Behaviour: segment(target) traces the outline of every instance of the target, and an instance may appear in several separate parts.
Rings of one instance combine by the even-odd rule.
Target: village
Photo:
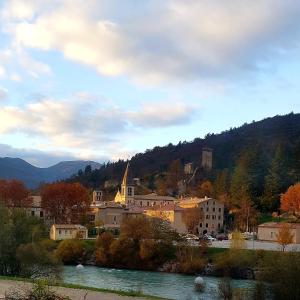
[[[118,191],[112,201],[106,201],[103,190],[93,190],[91,202],[86,211],[86,217],[88,225],[75,223],[72,217],[66,218],[64,223],[56,223],[47,210],[42,205],[42,199],[40,195],[31,196],[32,205],[26,208],[30,215],[42,219],[49,228],[49,237],[53,240],[78,239],[96,239],[99,231],[110,231],[118,234],[123,221],[129,218],[137,218],[142,217],[159,219],[168,224],[177,233],[185,237],[192,246],[199,246],[201,240],[205,240],[210,247],[229,248],[233,230],[227,226],[226,222],[228,215],[223,201],[206,196],[202,198],[196,197],[182,197],[178,198],[168,195],[159,195],[154,192],[147,194],[136,194],[135,190],[140,184],[140,178],[133,178],[131,168],[128,162]],[[278,237],[281,230],[289,231],[291,237],[285,246],[292,245],[286,249],[300,250],[300,223],[265,222],[253,227],[247,227],[245,232],[241,233],[246,242],[244,248],[270,250],[278,250],[282,249],[278,243]],[[202,154],[202,168],[212,169],[212,150],[205,148]],[[184,172],[193,176],[192,163],[187,163]],[[76,205],[68,213],[76,213]],[[61,214],[67,213],[61,210]]]

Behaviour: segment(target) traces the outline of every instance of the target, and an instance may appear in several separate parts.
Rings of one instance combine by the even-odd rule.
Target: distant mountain
[[[84,170],[86,166],[91,165],[92,169],[93,170],[101,167],[101,164],[93,161],[67,161],[61,162],[53,166],[46,168],[40,168],[36,167],[21,159],[17,158],[3,157],[5,158],[0,158],[0,178],[5,179],[17,179],[22,181],[29,188],[34,188],[38,186],[41,182],[54,182],[54,181],[67,178],[75,174],[77,174],[80,169]]]

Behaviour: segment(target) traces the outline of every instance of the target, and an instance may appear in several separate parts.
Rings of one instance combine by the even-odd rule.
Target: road
[[[266,250],[280,251],[282,249],[281,248],[278,244],[278,243],[262,241],[257,241],[247,240],[245,249]],[[221,241],[213,241],[211,247],[222,248],[230,248],[230,241],[228,240],[225,240]],[[300,244],[291,244],[286,247],[286,251],[299,251],[300,253]]]

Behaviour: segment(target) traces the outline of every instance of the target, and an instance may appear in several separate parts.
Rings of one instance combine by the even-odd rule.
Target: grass
[[[288,219],[279,217],[274,217],[270,214],[261,214],[258,218],[258,224],[260,224],[268,222],[283,222],[288,221]]]
[[[141,291],[129,290],[131,291],[119,290],[115,290],[100,288],[91,287],[75,284],[64,283],[60,282],[61,283],[54,284],[50,284],[50,286],[54,286],[68,288],[76,289],[85,290],[103,293],[107,293],[116,294],[122,296],[136,297],[140,297],[151,300],[167,300],[169,299],[150,295],[143,294]],[[34,280],[29,278],[25,278],[9,276],[0,276],[0,280],[6,280],[24,282],[34,283]]]

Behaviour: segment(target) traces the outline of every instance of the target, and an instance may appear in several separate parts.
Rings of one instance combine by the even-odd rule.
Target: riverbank
[[[126,291],[118,290],[102,289],[74,284],[61,283],[58,285],[54,285],[50,287],[57,293],[63,296],[68,297],[73,300],[132,300],[132,299],[139,300],[167,300],[164,298],[148,295],[143,295],[142,293],[135,291]],[[0,296],[4,296],[7,292],[18,289],[29,289],[32,285],[32,280],[23,278],[0,277]]]

